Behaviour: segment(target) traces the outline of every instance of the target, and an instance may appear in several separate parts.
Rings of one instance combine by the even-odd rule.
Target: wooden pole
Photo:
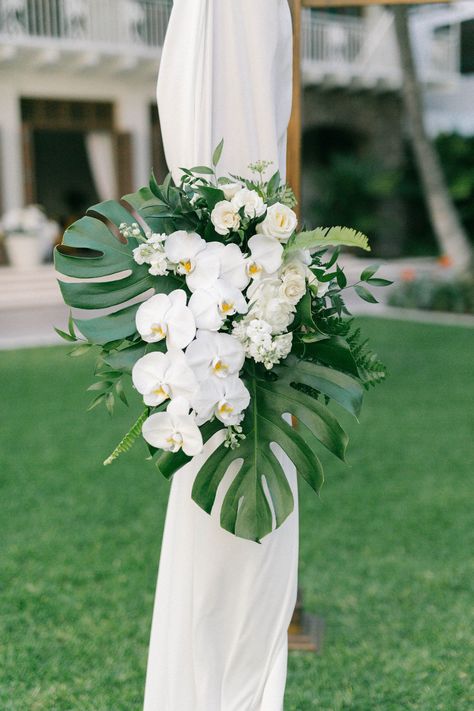
[[[293,32],[293,87],[292,112],[288,130],[287,167],[287,181],[292,188],[299,203],[301,196],[301,150],[302,128],[302,105],[301,48],[301,22],[302,0],[290,0],[290,5],[292,14]]]

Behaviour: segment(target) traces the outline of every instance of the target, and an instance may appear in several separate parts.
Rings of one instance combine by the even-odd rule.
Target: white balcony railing
[[[399,53],[395,37],[393,14],[388,11],[382,12],[377,21],[368,22],[366,18],[330,14],[305,10],[302,19],[302,56],[306,83],[318,83],[323,81],[331,85],[346,85],[353,82],[371,86],[379,84],[397,88],[401,83]],[[459,74],[459,27],[447,25],[441,33],[432,28],[422,32],[412,29],[419,74],[422,80],[436,83],[454,80]]]
[[[22,46],[33,46],[43,44],[46,39],[49,47],[58,45],[72,49],[78,48],[109,49],[126,45],[131,49],[142,49],[162,47],[172,5],[171,0],[0,0],[0,42]]]

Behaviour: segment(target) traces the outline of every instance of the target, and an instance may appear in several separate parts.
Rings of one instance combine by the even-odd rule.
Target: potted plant
[[[5,245],[9,263],[13,267],[19,269],[28,269],[41,264],[45,242],[51,242],[57,230],[57,225],[48,219],[43,210],[38,205],[31,205],[21,209],[13,209],[6,213],[0,222],[0,232],[4,235]]]

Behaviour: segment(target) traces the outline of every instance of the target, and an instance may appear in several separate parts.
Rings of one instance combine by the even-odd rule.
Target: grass
[[[300,580],[307,608],[323,616],[327,625],[322,656],[291,654],[285,711],[403,711],[467,711],[474,708],[472,673],[474,667],[473,572],[474,528],[472,524],[473,407],[472,402],[474,332],[468,329],[368,320],[363,324],[392,372],[387,384],[368,394],[361,427],[351,424],[350,469],[326,458],[327,481],[320,501],[301,486],[301,549]],[[107,470],[100,465],[135,415],[122,407],[111,421],[103,411],[84,412],[89,398],[83,390],[91,382],[90,359],[67,360],[63,348],[0,353],[1,428],[0,521],[0,710],[5,711],[141,711],[150,620],[168,486],[145,460],[141,444]]]

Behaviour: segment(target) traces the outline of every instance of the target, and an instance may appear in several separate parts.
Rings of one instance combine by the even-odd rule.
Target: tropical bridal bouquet
[[[350,287],[337,259],[342,246],[369,250],[367,237],[355,230],[338,226],[299,231],[293,193],[276,172],[267,181],[268,163],[250,165],[252,180],[233,175],[217,176],[222,143],[214,151],[212,165],[183,168],[179,186],[169,176],[161,186],[152,175],[149,186],[119,200],[97,204],[67,230],[55,256],[56,270],[69,279],[59,281],[64,300],[71,307],[101,312],[89,319],[70,318],[68,332],[57,331],[65,340],[77,343],[71,355],[80,355],[94,348],[96,356],[96,380],[90,389],[96,393],[91,408],[103,403],[111,413],[117,396],[127,404],[126,380],[130,378],[138,397],[143,400],[142,413],[105,463],[110,463],[142,436],[157,467],[168,479],[193,457],[204,452],[192,491],[193,500],[210,514],[219,485],[233,462],[236,472],[222,502],[220,514],[221,527],[241,537],[258,541],[282,524],[294,508],[293,495],[273,444],[278,444],[293,462],[300,474],[317,493],[324,479],[318,452],[320,444],[344,460],[348,438],[337,418],[333,402],[358,417],[365,388],[385,378],[385,368],[367,346],[344,304],[343,292]],[[375,276],[376,267],[365,269],[354,288],[362,299],[376,302],[367,286],[384,286],[390,283]]]

